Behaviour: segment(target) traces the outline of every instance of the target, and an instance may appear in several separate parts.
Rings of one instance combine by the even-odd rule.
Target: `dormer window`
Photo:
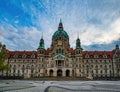
[[[12,57],[17,58],[18,58],[18,55],[16,54]]]
[[[94,55],[94,58],[98,58],[98,56],[96,55]]]
[[[22,58],[26,58],[26,54],[23,54]]]
[[[33,54],[32,53],[31,58],[35,58],[35,55]]]
[[[98,56],[101,58],[102,58],[102,55]]]
[[[89,58],[89,57],[88,53],[85,57],[85,58]]]
[[[105,55],[102,56],[105,58],[107,58],[107,56]]]
[[[94,56],[90,55],[90,59],[91,58]]]
[[[110,58],[110,55],[106,56],[109,58]]]
[[[107,58],[106,51],[104,51],[103,57],[106,58]]]

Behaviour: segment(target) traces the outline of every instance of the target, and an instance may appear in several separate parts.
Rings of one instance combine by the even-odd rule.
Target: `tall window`
[[[102,65],[100,65],[100,68],[102,68]]]
[[[62,61],[58,60],[58,66],[62,66],[61,62]]]
[[[98,70],[98,66],[97,64],[95,68]]]

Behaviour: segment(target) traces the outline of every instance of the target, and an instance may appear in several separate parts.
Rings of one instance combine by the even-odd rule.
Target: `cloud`
[[[43,35],[45,42],[45,48],[49,48],[51,44],[53,34],[57,29],[60,17],[62,19],[64,28],[65,30],[68,34],[70,38],[70,45],[75,48],[76,38],[77,40],[78,33],[81,40],[81,43],[85,48],[86,49],[91,47],[91,45],[95,45],[96,49],[101,44],[113,44],[114,41],[119,41],[120,35],[120,31],[119,33],[120,27],[119,28],[120,22],[120,17],[119,19],[120,13],[120,5],[119,1],[115,0],[104,1],[98,0],[96,1],[92,0],[70,0],[72,1],[67,0],[63,0],[59,1],[55,0],[45,0],[47,1],[37,0],[33,1],[31,0],[30,2],[26,1],[10,1],[3,4],[7,4],[7,8],[5,6],[5,5],[1,8],[3,9],[7,11],[2,12],[2,16],[5,16],[0,18],[0,41],[4,42],[7,46],[9,49],[16,50],[36,50],[39,44],[39,40],[41,37],[43,31]],[[12,6],[13,6],[18,9],[19,13],[14,13],[14,9],[10,8],[11,11],[10,11],[6,10],[8,7],[9,9],[9,3],[11,7]],[[104,50],[104,45],[103,48]]]
[[[115,21],[111,22],[110,26],[105,29],[105,30],[98,28],[97,27],[93,25],[89,25],[87,29],[83,32],[82,32],[80,36],[81,36],[82,44],[84,45],[99,44],[109,44],[113,42],[114,41],[118,41],[116,40],[120,39],[120,25],[119,27],[120,23],[120,18],[116,19]]]
[[[0,27],[0,31],[1,29],[0,33],[1,33],[0,37],[0,41],[4,43],[5,45],[6,43],[7,48],[11,50],[36,50],[39,44],[40,34],[41,34],[40,31],[39,32],[36,28],[32,27],[22,27],[18,29],[19,28],[16,28],[13,26],[9,24],[9,26],[8,24],[5,28],[2,24]]]

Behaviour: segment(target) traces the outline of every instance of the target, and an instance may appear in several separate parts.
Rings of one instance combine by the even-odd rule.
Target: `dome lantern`
[[[64,30],[63,27],[63,25],[61,19],[60,20],[60,24],[59,22],[58,30]]]
[[[60,20],[60,24],[59,22],[58,30],[53,34],[52,38],[56,38],[57,36],[61,34],[62,35],[66,38],[69,38],[67,33],[68,32],[64,31],[63,25],[61,19]]]

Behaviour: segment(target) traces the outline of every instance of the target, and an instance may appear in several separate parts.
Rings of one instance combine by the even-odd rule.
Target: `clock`
[[[58,45],[62,45],[62,41],[60,39],[58,42]]]

